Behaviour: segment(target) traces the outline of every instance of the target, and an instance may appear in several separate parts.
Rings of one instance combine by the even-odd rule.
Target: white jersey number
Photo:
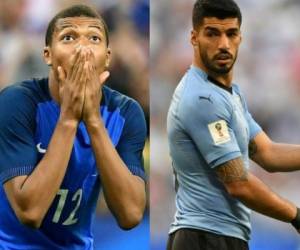
[[[75,224],[78,220],[78,218],[75,218],[75,215],[80,206],[80,205],[82,198],[82,189],[78,189],[74,195],[73,194],[72,200],[77,202],[75,207],[68,217],[62,224],[63,225],[70,225]],[[65,204],[69,190],[67,189],[60,189],[57,194],[58,195],[60,196],[57,208],[53,217],[52,222],[57,223],[59,222],[62,211],[65,205]]]

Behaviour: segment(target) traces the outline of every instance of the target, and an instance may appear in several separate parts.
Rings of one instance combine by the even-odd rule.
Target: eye
[[[234,37],[238,35],[235,33],[230,33],[226,35],[229,37]]]
[[[209,37],[214,37],[218,36],[218,33],[213,31],[208,31],[206,35]]]
[[[64,35],[62,38],[63,41],[67,42],[75,40],[75,38],[71,35]]]
[[[100,43],[101,42],[101,38],[98,36],[92,36],[91,35],[90,40],[95,43]]]

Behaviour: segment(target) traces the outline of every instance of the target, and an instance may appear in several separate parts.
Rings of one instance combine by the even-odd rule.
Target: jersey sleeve
[[[250,133],[250,140],[252,140],[256,135],[262,131],[262,129],[256,121],[255,121],[250,113],[250,112],[247,111],[246,117],[247,117],[248,124]]]
[[[256,135],[262,131],[262,129],[259,125],[253,118],[251,114],[248,109],[247,103],[244,97],[240,92],[240,91],[238,87],[238,92],[242,101],[242,103],[244,107],[245,112],[248,125],[249,129],[249,139],[252,140]]]
[[[143,151],[147,134],[146,121],[142,110],[138,103],[134,101],[132,101],[126,111],[125,116],[125,123],[123,131],[119,142],[116,148],[120,156],[128,168],[133,174],[138,176],[145,180],[146,178],[144,169],[143,156]]]
[[[251,114],[248,110],[247,104],[246,103],[244,99],[243,100],[246,112],[246,118],[248,123],[249,131],[249,139],[252,140],[256,135],[262,131],[262,129],[259,125],[253,118]]]
[[[197,148],[210,167],[213,168],[228,161],[241,156],[242,155],[230,122],[231,121],[232,107],[223,98],[217,98],[203,99],[194,97],[194,98],[185,99],[181,104],[178,111],[179,118],[185,129],[195,144]]]
[[[27,175],[31,173],[37,162],[37,153],[34,141],[35,112],[34,103],[30,98],[28,93],[27,93],[20,87],[12,86],[0,92],[0,182],[3,183],[16,176]]]

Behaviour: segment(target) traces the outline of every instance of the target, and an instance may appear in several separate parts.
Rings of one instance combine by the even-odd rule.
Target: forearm
[[[270,172],[286,172],[300,170],[300,147],[299,145],[295,145],[276,143],[272,143],[269,148],[265,153],[264,151],[264,158],[259,161],[261,164],[263,168]]]
[[[248,207],[260,213],[279,220],[287,222],[291,222],[296,216],[296,206],[290,202],[280,197],[269,189],[265,184],[256,177],[247,171],[244,165],[243,161],[241,157],[234,159],[229,161],[217,167],[216,171],[219,178],[225,186],[229,194],[243,203]]]
[[[262,182],[256,177],[250,173],[248,173],[247,181],[242,184],[239,188],[235,196],[237,198],[248,207],[257,212],[273,218],[279,220],[286,222],[291,222],[295,218],[296,214],[296,206],[290,202],[282,198],[273,192]]]
[[[77,126],[76,124],[63,121],[59,121],[56,127],[46,152],[44,156],[34,170],[25,180],[20,187],[18,192],[19,204],[26,210],[36,211],[42,219],[53,201],[65,175],[72,149]]]
[[[300,170],[300,145],[285,144],[273,142],[263,131],[253,138],[249,143],[249,155],[255,162],[266,170],[270,172],[284,172]]]
[[[145,206],[145,188],[143,180],[138,177],[133,175],[122,160],[111,141],[104,125],[101,120],[98,119],[93,122],[91,122],[86,126],[91,139],[92,146],[99,171],[101,174],[101,182],[103,186],[104,193],[108,206],[116,217],[121,227],[130,228],[139,222],[142,217]]]

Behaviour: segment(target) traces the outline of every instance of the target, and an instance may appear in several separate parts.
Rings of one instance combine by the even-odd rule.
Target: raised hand
[[[72,66],[69,72],[66,74],[62,67],[58,66],[59,91],[61,112],[60,115],[60,119],[65,119],[70,121],[79,122],[82,118],[82,114],[84,102],[85,92],[85,87],[87,80],[87,70],[88,66],[87,57],[87,51],[85,48],[77,47],[75,54],[71,58],[71,62]]]
[[[92,51],[88,49],[87,58],[88,65],[86,71],[88,80],[86,84],[85,93],[85,99],[83,109],[83,118],[82,116],[83,121],[87,124],[94,121],[98,121],[100,117],[99,109],[101,100],[102,98],[102,87],[107,78],[109,77],[110,73],[107,71],[102,72],[100,75],[97,72],[95,65],[95,57]]]

